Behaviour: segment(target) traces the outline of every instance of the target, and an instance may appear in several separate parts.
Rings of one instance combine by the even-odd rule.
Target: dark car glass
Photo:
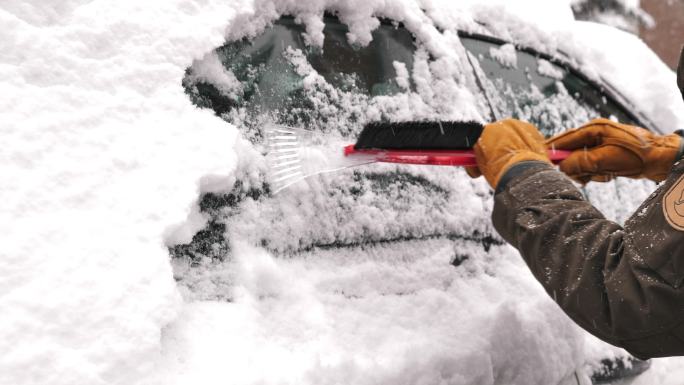
[[[349,32],[348,27],[334,19],[327,18],[324,32],[325,39],[322,53],[313,50],[307,57],[313,68],[330,83],[341,88],[345,85],[343,78],[350,76],[354,79],[355,86],[371,96],[390,95],[403,92],[396,82],[397,74],[393,63],[397,61],[405,64],[409,74],[413,66],[413,56],[416,50],[412,35],[405,29],[383,24],[372,33],[372,42],[364,47],[353,46],[349,44],[347,36]]]
[[[534,123],[548,136],[571,127],[576,127],[591,119],[600,117],[615,118],[624,123],[637,124],[621,107],[588,82],[562,67],[523,51],[515,50],[516,65],[512,66],[504,60],[497,60],[493,52],[501,49],[502,45],[469,37],[461,37],[462,43],[477,61],[479,65],[478,72],[485,78],[481,80],[487,97],[491,103],[497,119],[511,116]],[[540,70],[540,65],[546,66]]]
[[[215,50],[222,65],[235,76],[241,84],[241,89],[234,95],[225,95],[211,82],[193,80],[193,67],[188,68],[183,84],[195,105],[212,108],[219,116],[244,106],[247,114],[254,116],[266,114],[278,122],[288,124],[305,124],[315,108],[303,89],[303,78],[298,73],[292,58],[293,50],[299,50],[304,54],[307,63],[331,85],[339,90],[356,93],[369,97],[406,92],[397,83],[394,62],[403,63],[410,74],[413,66],[413,57],[416,49],[412,35],[405,29],[384,23],[372,32],[372,42],[365,47],[351,45],[348,40],[349,28],[332,17],[325,17],[324,44],[322,48],[310,47],[304,40],[305,28],[289,17],[283,17],[259,36],[253,39],[229,43]]]

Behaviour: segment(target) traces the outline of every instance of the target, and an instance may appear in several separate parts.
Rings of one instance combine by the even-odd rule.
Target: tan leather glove
[[[495,188],[501,178],[509,168],[519,162],[526,161],[541,161],[550,163],[543,137],[534,125],[514,119],[507,119],[486,125],[479,139],[473,148],[477,161],[478,167],[469,167],[465,169],[471,177],[476,178],[483,174],[489,185]]]
[[[572,154],[560,164],[560,170],[579,183],[585,184],[591,181],[607,182],[618,176],[634,178],[646,178],[656,181],[663,181],[667,176],[680,150],[681,137],[675,134],[664,136],[658,135],[642,128],[618,123],[605,119],[595,119],[581,127],[564,132],[549,139],[547,143],[549,147],[562,150],[573,150]]]

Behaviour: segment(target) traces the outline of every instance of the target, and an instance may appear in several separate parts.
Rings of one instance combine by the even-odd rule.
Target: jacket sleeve
[[[666,182],[658,188],[626,223],[624,228],[606,218],[586,200],[570,180],[551,166],[540,162],[523,162],[513,167],[504,175],[497,189],[493,214],[494,226],[504,239],[517,248],[534,275],[548,293],[574,321],[586,330],[605,341],[624,348],[641,359],[684,354],[684,232],[678,230],[669,223],[663,210],[664,197],[680,182],[684,191],[684,165],[676,166]]]

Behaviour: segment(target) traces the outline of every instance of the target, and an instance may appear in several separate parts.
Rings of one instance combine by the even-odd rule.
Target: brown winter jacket
[[[545,162],[521,162],[508,170],[497,187],[493,216],[494,226],[503,238],[518,249],[535,276],[548,293],[575,322],[594,335],[610,343],[624,348],[637,357],[644,359],[654,357],[684,355],[684,162],[676,163],[668,178],[643,204],[623,227],[607,219],[587,201],[569,179]]]

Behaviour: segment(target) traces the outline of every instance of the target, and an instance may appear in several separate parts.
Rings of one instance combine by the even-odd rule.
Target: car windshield
[[[306,43],[306,28],[290,17],[282,17],[256,38],[226,43],[189,68],[182,84],[195,105],[211,108],[225,119],[247,127],[246,137],[251,140],[259,138],[258,130],[248,130],[267,120],[288,125],[319,128],[337,119],[340,132],[354,132],[349,126],[364,120],[364,115],[359,106],[368,106],[374,98],[412,92],[416,87],[411,77],[417,50],[413,35],[397,23],[383,22],[372,34],[372,41],[365,47],[349,44],[347,26],[334,17],[326,16],[322,48]],[[480,113],[486,120],[512,117],[533,122],[547,137],[568,127],[575,127],[593,118],[607,117],[631,124],[640,124],[601,89],[576,72],[542,56],[487,37],[463,35],[461,39],[476,75],[478,87],[473,92],[483,94],[486,108]],[[313,71],[326,83],[324,87],[316,84],[309,76]]]
[[[637,124],[621,107],[599,89],[568,69],[536,55],[517,49],[511,44],[504,44],[488,41],[482,38],[464,36],[460,39],[471,55],[480,79],[480,83],[497,120],[509,116],[534,123],[544,134],[548,136],[569,127],[576,127],[594,118],[601,117],[614,118],[624,123]]]
[[[228,43],[214,51],[211,56],[189,68],[183,81],[186,91],[197,106],[213,108],[219,115],[228,114],[235,118],[238,113],[259,120],[264,117],[279,123],[294,125],[306,125],[319,117],[308,93],[313,90],[305,85],[307,68],[311,68],[336,90],[356,94],[358,99],[399,94],[413,87],[408,74],[412,71],[416,49],[412,34],[397,24],[384,23],[372,32],[372,41],[366,46],[356,46],[349,43],[348,38],[349,28],[333,17],[325,17],[324,42],[322,47],[313,47],[305,41],[305,28],[290,17],[282,17],[262,34],[254,39]],[[224,70],[227,76],[215,75]],[[405,82],[398,81],[403,75]]]

